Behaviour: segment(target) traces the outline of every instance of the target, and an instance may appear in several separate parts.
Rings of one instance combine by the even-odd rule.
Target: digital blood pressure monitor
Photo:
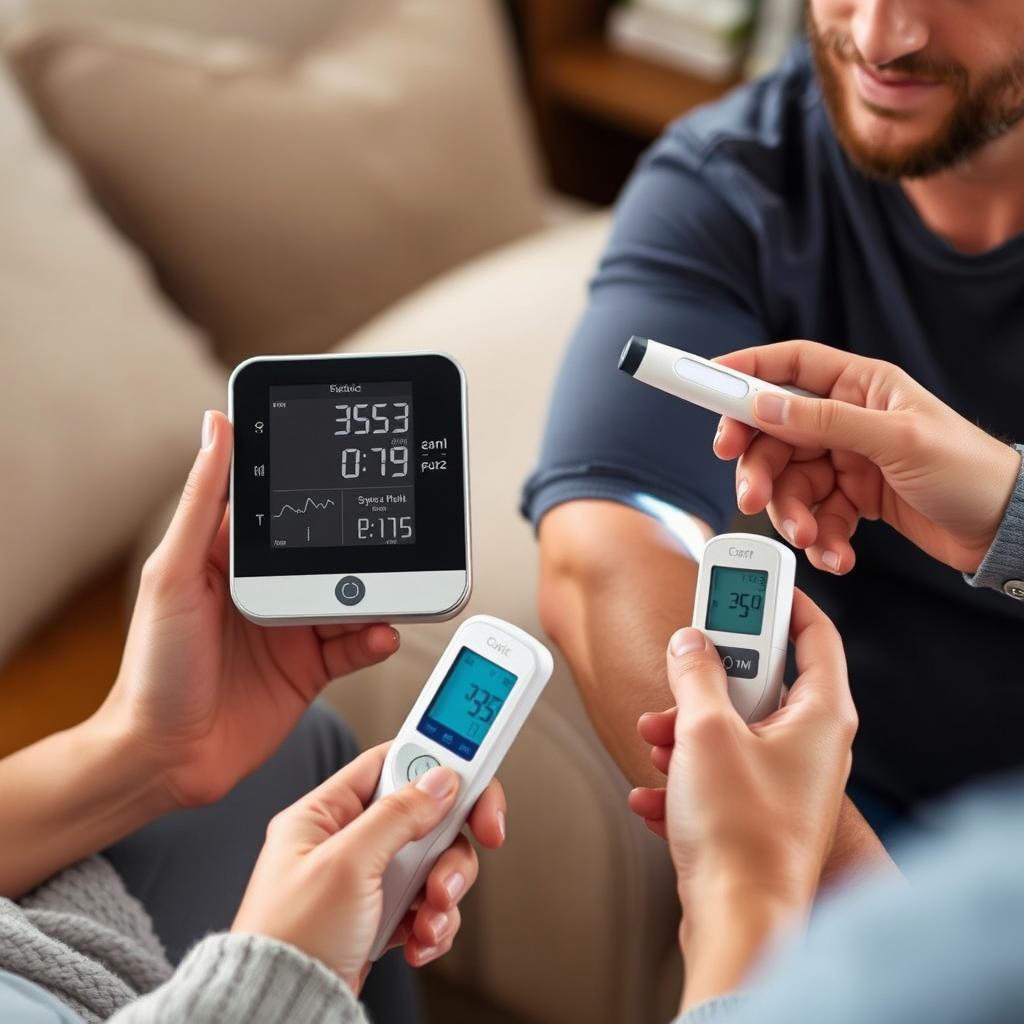
[[[444,620],[455,615],[467,602],[471,586],[465,378],[454,359],[439,353],[257,357],[238,365],[229,382],[229,412],[235,435],[231,483],[231,595],[238,608],[247,618],[265,625],[340,622]]]
[[[479,614],[464,621],[450,641],[388,751],[373,802],[403,787],[439,764],[452,769],[461,777],[455,804],[446,819],[425,837],[404,847],[389,865],[383,879],[384,901],[382,919],[370,958],[378,959],[439,857],[451,845],[480,795],[494,776],[552,674],[553,660],[547,648],[518,627],[496,618]]]
[[[696,590],[693,625],[706,633],[715,645],[726,670],[730,700],[746,721],[755,722],[775,711],[781,702],[795,577],[795,557],[789,548],[773,539],[742,533],[714,536],[706,544],[701,557]]]

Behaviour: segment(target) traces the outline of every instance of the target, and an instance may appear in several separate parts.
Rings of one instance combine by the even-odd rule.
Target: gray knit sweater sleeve
[[[1021,468],[1011,497],[993,542],[976,572],[972,575],[964,574],[966,580],[971,586],[997,589],[1018,600],[1024,600],[1024,461]],[[1015,445],[1016,450],[1024,457],[1024,445]]]
[[[366,1018],[352,991],[327,967],[288,944],[261,936],[222,934],[210,935],[193,948],[173,972],[143,906],[129,894],[112,866],[101,857],[90,857],[56,876],[18,903],[0,897],[0,972],[17,979],[28,992],[31,985],[59,1001],[86,1024],[156,1024],[166,1022],[204,1024],[365,1024]]]
[[[285,943],[255,935],[213,934],[196,945],[167,982],[110,1017],[111,1024],[157,1024],[187,1021],[191,1024],[336,1024],[367,1024],[362,1008],[348,987],[324,965]]]

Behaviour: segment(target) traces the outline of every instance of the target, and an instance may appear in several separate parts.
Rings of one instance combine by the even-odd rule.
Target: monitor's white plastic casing
[[[635,379],[716,413],[727,416],[753,427],[758,427],[752,411],[755,394],[761,392],[818,397],[802,389],[773,384],[712,362],[702,357],[653,340],[635,337],[626,345],[619,365]],[[638,363],[636,357],[642,353]]]
[[[285,626],[306,624],[445,621],[457,615],[468,603],[472,588],[467,388],[464,370],[455,357],[441,351],[265,356],[256,356],[244,361],[234,368],[228,383],[228,416],[234,425],[234,382],[242,369],[256,362],[336,359],[342,361],[396,357],[438,356],[452,362],[460,377],[463,466],[463,513],[465,525],[465,569],[421,572],[348,573],[343,571],[324,574],[235,577],[234,455],[231,468],[229,569],[230,593],[237,608],[249,620],[264,626]],[[339,603],[334,592],[338,582],[347,575],[357,575],[366,587],[365,595],[357,607],[347,608]]]
[[[474,805],[495,774],[544,689],[553,671],[553,659],[547,648],[523,630],[500,619],[482,614],[468,618],[461,624],[433,670],[389,750],[373,800],[378,800],[409,783],[398,771],[408,754],[404,752],[411,746],[457,772],[461,781],[456,803],[445,821],[424,838],[405,846],[388,868],[383,879],[384,906],[381,924],[369,959],[378,959],[410,905],[420,891],[434,863],[456,838]],[[464,759],[419,731],[418,725],[463,646],[469,648],[514,674],[518,679],[471,761]]]
[[[743,678],[729,674],[730,665],[725,658],[730,699],[741,716],[752,724],[777,710],[781,701],[789,634],[796,564],[795,556],[789,548],[773,539],[747,533],[733,533],[715,536],[706,543],[700,561],[695,597],[693,625],[703,631],[716,646],[758,651],[758,673],[752,678]],[[758,636],[710,629],[706,625],[712,568],[716,566],[769,572],[761,632]]]

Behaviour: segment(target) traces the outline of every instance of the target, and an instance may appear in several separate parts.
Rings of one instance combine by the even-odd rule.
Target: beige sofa
[[[132,536],[141,558],[167,516],[150,512],[160,492],[173,493],[197,429],[196,407],[221,394],[229,365],[251,350],[372,351],[427,348],[452,352],[466,368],[469,386],[475,590],[467,614],[487,610],[538,633],[534,540],[516,511],[519,487],[535,456],[552,379],[607,230],[607,214],[573,215],[554,227],[516,91],[508,47],[495,8],[481,0],[447,0],[460,13],[458,39],[436,3],[383,0],[369,21],[358,5],[303,1],[286,20],[280,4],[105,3],[99,21],[4,20],[9,60],[54,141],[32,140],[34,159],[71,162],[92,188],[90,200],[65,180],[79,217],[96,217],[105,246],[140,265],[116,271],[150,309],[125,325],[102,318],[68,355],[68,394],[75,360],[123,362],[172,381],[181,401],[160,413],[176,428],[161,433],[161,472],[145,478],[144,493],[89,489],[96,523],[117,523],[91,550],[66,538],[69,560],[52,589],[66,589]],[[679,984],[675,888],[663,846],[626,810],[626,784],[597,742],[563,661],[501,773],[510,801],[508,845],[500,855],[485,855],[481,881],[466,902],[461,941],[433,971],[512,1018],[548,1024],[665,1021],[675,1006]],[[386,664],[333,684],[327,696],[366,744],[391,735],[454,628],[453,623],[404,627],[401,652]],[[149,450],[145,401],[107,394],[118,428],[105,443],[103,462],[116,480]],[[442,80],[470,45],[480,66],[471,103],[457,77]],[[154,349],[147,315],[180,340],[192,383],[164,336]],[[0,343],[27,359],[33,340],[0,321]],[[24,316],[30,332],[62,330],[40,316],[41,299]],[[101,276],[76,303],[90,311],[109,287]],[[26,5],[47,14],[80,13],[80,3],[55,2]],[[103,469],[84,454],[74,468],[86,482]],[[144,257],[174,303],[161,298],[144,276]],[[25,630],[44,610],[29,603],[13,630]],[[403,127],[402,110],[421,103],[413,136]],[[252,163],[270,161],[282,146],[289,154],[271,175]],[[370,167],[355,168],[364,151],[363,132],[374,137]],[[29,462],[6,451],[13,474],[31,475]],[[252,253],[261,235],[281,252]],[[356,133],[341,149],[329,128]],[[16,605],[20,594],[0,589],[0,604]],[[42,372],[38,366],[23,377],[28,389]],[[342,194],[323,202],[336,178]],[[37,556],[25,555],[25,579]],[[70,271],[56,283],[69,290]]]

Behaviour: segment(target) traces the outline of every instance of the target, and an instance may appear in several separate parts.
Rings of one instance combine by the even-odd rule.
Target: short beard
[[[970,89],[967,70],[960,64],[933,61],[917,55],[902,57],[884,66],[886,70],[942,81],[953,89],[956,99],[954,109],[931,139],[899,149],[885,150],[867,145],[857,136],[850,117],[843,85],[831,58],[869,68],[850,38],[833,31],[819,32],[808,3],[806,20],[811,48],[826,107],[836,135],[850,159],[866,174],[887,180],[930,177],[961,163],[990,143],[1006,134],[1024,118],[1024,53],[982,80],[976,88]],[[878,116],[899,120],[899,113],[871,107]]]

